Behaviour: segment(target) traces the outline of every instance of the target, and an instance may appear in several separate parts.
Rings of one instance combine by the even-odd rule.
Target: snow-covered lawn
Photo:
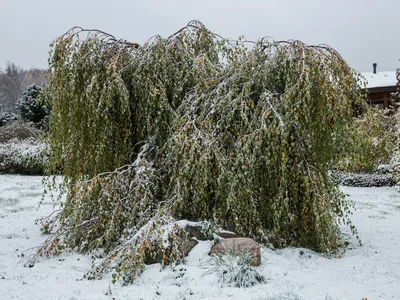
[[[284,299],[299,299],[310,300],[317,299],[360,300],[364,297],[369,300],[380,299],[400,299],[400,193],[393,188],[342,188],[356,202],[357,210],[353,216],[353,220],[359,231],[364,246],[359,246],[352,237],[349,248],[342,258],[326,258],[305,249],[286,249],[274,251],[263,248],[261,272],[267,279],[267,283],[250,288],[236,288],[220,287],[215,274],[205,274],[209,267],[207,254],[211,246],[209,242],[201,242],[191,251],[186,264],[161,271],[159,265],[148,266],[143,274],[134,285],[125,287],[110,284],[110,278],[92,281],[83,279],[83,275],[91,265],[91,258],[73,253],[65,253],[58,258],[42,259],[30,269],[18,263],[21,251],[41,244],[45,238],[34,223],[36,218],[49,214],[53,209],[52,202],[46,199],[38,211],[37,207],[42,195],[41,177],[33,177],[0,175],[0,299],[244,299],[273,300]]]

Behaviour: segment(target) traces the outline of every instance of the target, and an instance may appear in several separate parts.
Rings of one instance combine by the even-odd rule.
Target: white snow
[[[396,77],[396,72],[394,71],[388,71],[384,72],[378,72],[375,74],[372,72],[366,72],[361,74],[366,78],[367,82],[367,88],[388,87],[392,86],[396,86],[397,82]]]
[[[39,226],[34,225],[34,219],[52,213],[53,203],[46,199],[38,211],[37,207],[42,195],[41,177],[35,177],[0,175],[0,299],[172,299],[234,299],[275,300],[279,299],[330,300],[360,300],[364,297],[370,299],[400,299],[400,193],[394,188],[341,188],[356,202],[357,210],[353,216],[353,220],[359,231],[364,246],[359,246],[356,240],[349,235],[350,247],[341,258],[326,258],[307,249],[292,248],[273,251],[264,247],[262,254],[262,264],[259,271],[267,278],[267,283],[248,288],[231,288],[219,286],[216,274],[205,274],[210,267],[208,253],[211,247],[211,242],[200,242],[189,254],[186,264],[161,270],[158,264],[147,266],[145,271],[132,286],[110,285],[110,276],[94,281],[83,279],[83,274],[90,268],[91,262],[89,257],[73,253],[64,253],[59,257],[41,259],[31,269],[18,263],[21,251],[41,244],[47,236],[40,235]]]

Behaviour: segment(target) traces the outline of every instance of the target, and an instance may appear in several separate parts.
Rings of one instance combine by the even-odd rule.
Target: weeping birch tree
[[[167,38],[155,36],[142,45],[121,40],[101,31],[74,28],[54,41],[49,61],[49,82],[45,92],[52,105],[48,138],[51,161],[49,173],[62,172],[66,194],[66,199],[60,211],[42,221],[44,230],[53,234],[39,250],[40,254],[56,254],[66,248],[73,248],[85,254],[102,247],[107,255],[93,270],[98,275],[112,268],[125,282],[130,282],[142,267],[146,257],[154,248],[154,242],[174,220],[208,221],[215,225],[256,239],[261,242],[269,241],[277,247],[294,246],[306,247],[325,253],[337,250],[340,245],[340,224],[345,223],[357,234],[349,218],[351,204],[329,179],[329,171],[346,152],[355,107],[363,106],[362,92],[353,71],[336,51],[328,46],[311,46],[298,41],[277,41],[264,37],[255,42],[225,39],[211,32],[199,22],[192,22]],[[165,264],[182,260],[183,254],[176,241],[182,234],[176,225],[167,235],[168,244],[162,249]]]

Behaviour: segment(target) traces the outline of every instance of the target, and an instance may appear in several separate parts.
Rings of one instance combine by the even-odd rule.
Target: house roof
[[[367,88],[371,88],[386,87],[396,86],[397,82],[396,77],[396,71],[389,71],[385,72],[378,72],[374,74],[373,72],[366,72],[361,74],[365,77],[365,78],[367,82]]]

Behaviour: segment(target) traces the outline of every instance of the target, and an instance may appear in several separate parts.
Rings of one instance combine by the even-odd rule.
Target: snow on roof
[[[396,86],[397,82],[396,77],[396,72],[394,71],[388,71],[384,72],[378,72],[375,74],[372,72],[366,72],[361,74],[364,76],[367,81],[367,88],[387,87],[392,86]]]

